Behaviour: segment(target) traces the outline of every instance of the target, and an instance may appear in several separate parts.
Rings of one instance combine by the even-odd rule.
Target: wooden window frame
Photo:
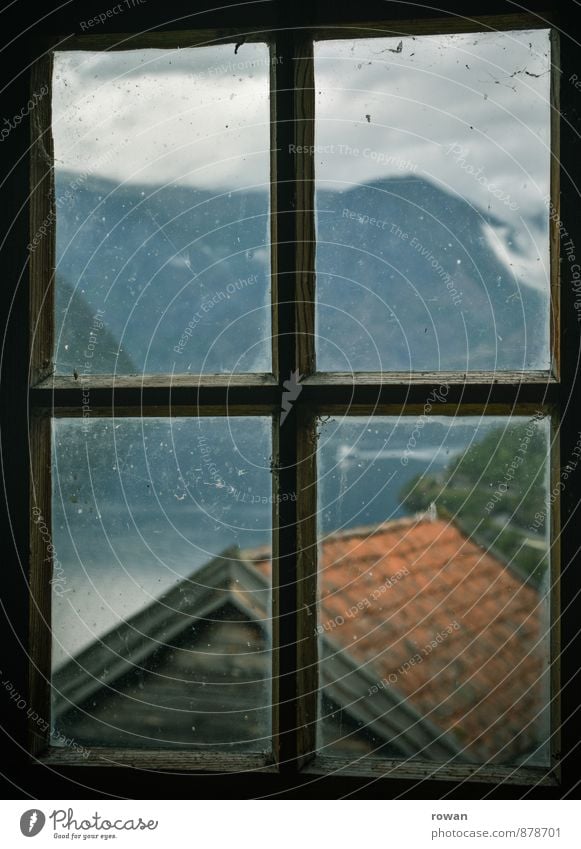
[[[560,263],[562,259],[558,226],[552,218],[550,232],[552,369],[548,372],[335,373],[318,373],[315,360],[315,288],[314,157],[308,153],[290,155],[289,144],[308,150],[314,143],[314,85],[313,40],[539,28],[551,25],[535,16],[509,15],[468,21],[449,18],[293,29],[233,30],[80,36],[52,41],[31,69],[32,90],[51,83],[51,50],[117,50],[156,47],[175,48],[252,40],[270,43],[271,61],[271,209],[272,373],[224,375],[152,375],[94,376],[90,382],[93,416],[272,415],[275,492],[297,492],[297,502],[273,500],[273,756],[97,748],[88,756],[49,746],[49,738],[30,722],[29,749],[36,761],[53,766],[117,766],[223,772],[274,772],[297,776],[346,775],[368,779],[441,780],[555,786],[560,780],[559,582],[561,521],[559,501],[552,508],[551,578],[552,651],[551,760],[549,768],[458,765],[378,759],[356,763],[316,753],[317,684],[317,643],[313,624],[317,586],[316,467],[314,450],[317,416],[336,413],[415,416],[427,397],[444,381],[450,386],[446,402],[433,404],[436,415],[512,415],[542,409],[553,418],[551,476],[555,483],[573,433],[569,424],[566,439],[558,439],[576,374],[565,358],[573,346],[571,309],[565,316],[560,304]],[[30,256],[30,327],[31,351],[29,381],[31,478],[30,503],[40,509],[49,528],[51,492],[50,418],[81,415],[80,387],[75,377],[52,374],[55,246],[53,229]],[[30,707],[40,716],[50,715],[50,564],[44,563],[46,551],[30,520]],[[41,222],[54,219],[50,97],[36,107],[32,120],[30,227],[34,234]],[[551,88],[551,195],[555,210],[559,210],[561,175],[559,97],[559,41],[553,34]],[[284,424],[283,440],[278,417],[285,382],[296,368],[303,377],[302,390]],[[568,347],[560,341],[568,330]]]

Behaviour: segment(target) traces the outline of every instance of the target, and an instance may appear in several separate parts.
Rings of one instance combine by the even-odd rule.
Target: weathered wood
[[[276,480],[275,492],[290,494],[293,498],[276,504],[273,514],[273,700],[274,754],[281,771],[293,771],[296,767],[296,539],[296,417],[291,402],[287,407],[288,414],[282,423],[282,399],[287,397],[285,385],[297,367],[296,288],[298,275],[296,242],[297,224],[297,200],[296,161],[289,148],[293,141],[296,109],[294,56],[296,47],[292,33],[282,27],[273,46],[273,56],[276,60],[271,66],[272,172],[271,176],[273,261],[272,271],[273,311],[273,365],[279,388],[279,406],[273,422],[273,465]]]
[[[141,406],[127,403],[132,399],[125,398],[123,404],[107,405],[102,401],[100,405],[92,406],[90,418],[110,418],[183,417],[234,417],[241,416],[248,417],[273,415],[273,404],[265,404],[261,405],[233,403],[226,407],[223,403],[214,401],[201,404],[187,404],[180,402],[170,404],[164,403],[158,398],[153,397],[150,403],[143,402]],[[81,405],[52,407],[47,402],[46,406],[33,405],[34,409],[51,414],[56,418],[81,418],[83,414]]]
[[[551,78],[550,89],[550,195],[551,205],[549,209],[549,258],[550,280],[549,284],[550,298],[550,345],[553,373],[558,380],[561,373],[561,327],[560,310],[561,288],[561,265],[560,202],[560,93],[561,79],[560,56],[560,39],[557,31],[552,29],[550,41]]]
[[[267,641],[258,623],[249,620],[227,601],[213,611],[200,611],[200,618],[192,616],[189,626],[181,634],[158,641],[142,640],[142,646],[150,653],[141,659],[133,657],[124,675],[99,688],[76,705],[69,703],[67,712],[54,717],[56,733],[60,739],[75,741],[66,748],[88,747],[143,748],[151,750],[213,751],[269,754],[271,749],[270,732],[270,654]]]
[[[562,471],[572,460],[578,463],[578,452],[581,436],[580,410],[581,406],[581,325],[580,321],[581,295],[577,281],[573,277],[565,245],[570,239],[574,247],[575,263],[581,262],[581,218],[579,214],[581,175],[581,159],[579,155],[579,141],[581,134],[580,92],[574,83],[580,67],[581,53],[579,46],[570,34],[576,26],[572,8],[563,13],[559,51],[560,80],[560,117],[559,160],[560,200],[559,217],[564,228],[560,239],[562,283],[561,288],[560,327],[562,399],[558,410],[559,444],[559,461],[556,466]],[[560,515],[559,540],[561,566],[560,571],[560,605],[555,623],[561,632],[559,650],[552,663],[560,667],[559,690],[553,693],[554,698],[558,694],[560,704],[555,703],[555,713],[559,709],[562,715],[554,717],[554,733],[560,728],[561,746],[553,754],[561,763],[564,786],[575,787],[578,780],[578,759],[575,754],[581,745],[581,725],[578,720],[580,704],[578,683],[581,652],[581,635],[578,605],[581,598],[581,580],[579,534],[581,515],[581,463],[566,481],[561,477],[561,491],[557,494]]]
[[[561,696],[562,688],[560,656],[562,643],[561,614],[562,549],[561,540],[563,531],[561,513],[561,500],[556,496],[552,501],[545,521],[549,523],[549,585],[547,589],[549,596],[548,601],[550,634],[549,639],[550,664],[549,677],[549,686],[550,744],[550,755],[555,774],[560,780],[561,776],[560,760],[563,716],[562,718]],[[561,479],[561,453],[560,436],[561,420],[557,410],[551,420],[549,459],[549,481],[551,497],[553,493],[558,493]]]
[[[430,400],[434,409],[441,407],[444,402],[456,405],[467,412],[469,408],[489,409],[498,405],[510,406],[532,404],[543,405],[557,402],[560,394],[560,384],[549,375],[520,377],[498,374],[494,376],[481,374],[465,376],[461,373],[423,374],[414,375],[358,374],[353,375],[325,373],[318,373],[304,379],[299,403],[322,405],[366,406],[372,410],[384,404],[398,404],[404,410],[415,405],[424,405]]]
[[[296,25],[312,35],[315,40],[324,40],[342,38],[365,38],[413,35],[449,34],[520,29],[535,29],[548,27],[557,16],[548,9],[542,16],[525,13],[462,17],[454,15],[436,17],[428,7],[417,8],[418,17],[414,19],[387,19],[375,21],[365,16],[365,5],[358,8],[361,15],[360,22],[339,18],[325,20],[325,13],[319,13],[317,23],[310,25],[300,19],[300,9],[295,16]],[[200,29],[155,30],[132,32],[92,32],[56,35],[46,39],[41,46],[44,50],[106,50],[110,51],[144,49],[172,49],[238,42],[241,38],[249,42],[266,41],[276,35],[276,26],[266,24],[250,27],[206,27],[202,25]]]
[[[195,414],[195,409],[220,406],[226,412],[240,405],[248,409],[263,410],[270,405],[280,405],[280,390],[273,376],[269,374],[221,375],[145,375],[96,375],[89,378],[68,376],[52,375],[30,389],[31,405],[50,408],[56,411],[60,408],[77,409],[82,415],[83,397],[88,398],[91,411],[107,407],[118,411],[123,407],[135,406],[138,411],[147,407],[188,408],[190,414]]]
[[[281,714],[280,710],[281,700],[281,675],[281,636],[281,571],[280,551],[281,553],[281,535],[280,530],[285,521],[287,512],[281,505],[281,480],[278,471],[280,460],[280,414],[273,416],[272,436],[273,444],[273,455],[272,462],[273,466],[272,485],[273,504],[272,515],[272,592],[271,607],[272,635],[272,730],[273,738],[272,742],[275,761],[278,765],[284,757],[284,746],[283,742],[284,726],[281,722]]]
[[[30,503],[31,509],[29,521],[30,533],[29,589],[30,593],[29,622],[29,706],[31,713],[29,720],[29,744],[33,755],[45,748],[49,737],[51,696],[50,688],[52,635],[51,630],[51,581],[53,574],[52,533],[51,508],[51,421],[48,415],[34,410],[30,422],[29,436],[31,461],[30,478]]]
[[[184,388],[194,391],[206,388],[245,388],[251,391],[258,391],[263,387],[276,386],[277,382],[271,373],[247,373],[241,374],[230,373],[226,374],[175,374],[96,375],[86,378],[86,385],[91,389],[104,389],[108,390],[132,388],[142,390],[147,387],[167,389]],[[63,390],[79,390],[81,381],[73,376],[53,374],[32,386],[35,391],[46,390],[54,391]]]
[[[494,385],[534,386],[539,387],[557,385],[557,380],[547,371],[537,371],[512,372],[504,371],[458,371],[412,372],[356,372],[352,373],[336,372],[318,372],[303,379],[304,384],[320,387],[327,386],[376,386],[393,385],[405,388],[416,385],[437,387],[446,383],[462,386],[488,387]]]
[[[457,404],[452,402],[437,403],[431,402],[432,408],[426,412],[425,404],[428,399],[427,395],[422,402],[404,400],[389,402],[383,402],[371,401],[367,403],[355,402],[346,410],[344,403],[326,402],[320,398],[318,402],[313,402],[309,408],[314,415],[322,417],[331,416],[331,417],[380,415],[402,417],[404,424],[406,418],[411,426],[416,418],[423,414],[431,416],[476,416],[480,417],[499,416],[532,416],[537,412],[541,411],[548,416],[554,411],[553,405],[541,403],[515,403],[511,401],[504,403],[491,403],[483,407],[482,402]]]
[[[309,149],[314,140],[314,93],[312,43],[308,34],[278,39],[292,72],[291,111],[279,111],[284,95],[271,97],[272,154],[271,211],[273,301],[273,368],[277,378],[270,375],[155,375],[91,376],[89,383],[94,415],[138,416],[158,415],[259,415],[277,413],[290,368],[304,375],[302,391],[283,431],[275,418],[273,458],[276,494],[282,486],[293,488],[300,500],[279,505],[274,498],[273,611],[275,640],[273,718],[277,761],[304,766],[315,753],[318,692],[316,622],[317,564],[315,414],[344,414],[351,400],[350,414],[420,414],[431,391],[449,383],[448,404],[433,404],[432,414],[528,414],[559,399],[561,390],[554,376],[544,372],[401,373],[315,374],[314,169],[312,154],[297,154],[290,173],[280,168],[279,144],[293,142]],[[47,376],[52,356],[52,272],[54,265],[53,237],[45,239],[31,258],[33,323],[39,317],[38,346],[34,348],[32,404],[39,407],[38,426],[33,425],[32,443],[37,487],[46,516],[50,517],[50,423],[45,414],[51,408],[60,415],[81,415],[80,382],[69,376]],[[538,769],[454,766],[369,759],[353,762],[346,759],[317,757],[306,772],[421,780],[432,778],[522,784],[555,784],[555,774]],[[42,761],[51,765],[130,766],[161,769],[233,771],[274,771],[265,755],[96,748],[87,758],[75,751],[50,750]],[[50,575],[31,527],[31,643],[34,659],[31,681],[31,705],[49,715],[50,642],[46,635],[50,622]],[[312,30],[316,38],[377,37],[546,26],[536,16],[510,16],[469,20],[454,18],[323,27]],[[241,33],[230,30],[207,30],[199,32],[88,35],[63,41],[58,48],[112,50],[154,47],[171,48],[236,41]],[[33,159],[32,184],[45,187],[32,195],[33,234],[53,208],[51,154],[39,144]],[[559,373],[558,227],[551,225],[552,324],[551,337],[555,374]],[[558,87],[553,73],[551,138],[558,147]],[[558,209],[558,159],[554,156],[552,198]],[[50,125],[50,116],[38,111],[37,140]],[[37,82],[50,76],[48,59],[38,63]],[[33,751],[40,751],[47,743],[34,734]],[[246,40],[266,41],[267,32],[256,32]],[[279,473],[281,458],[296,464]],[[271,62],[273,80],[284,80]],[[290,286],[280,284],[288,274],[294,279]],[[284,301],[293,308],[294,317],[280,304]],[[553,709],[553,728],[558,722],[558,708]],[[553,674],[553,692],[557,692],[559,678]],[[290,212],[291,227],[282,226]],[[558,528],[558,515],[553,514],[553,527]],[[555,651],[558,633],[552,631]]]
[[[541,16],[525,13],[483,16],[465,16],[451,15],[439,17],[429,17],[431,10],[427,7],[418,10],[418,17],[414,19],[397,19],[377,21],[362,19],[360,23],[351,21],[343,23],[336,20],[318,24],[311,29],[315,40],[323,40],[355,38],[376,38],[395,37],[411,35],[420,36],[443,34],[507,31],[521,29],[536,29],[548,27],[558,16],[548,11]]]

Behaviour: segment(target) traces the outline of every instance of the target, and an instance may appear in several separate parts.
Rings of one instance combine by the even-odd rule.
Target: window
[[[52,764],[113,763],[223,769],[555,783],[557,745],[556,607],[558,595],[560,364],[555,148],[553,37],[547,29],[512,24],[505,32],[458,32],[439,23],[430,34],[377,28],[231,35],[143,36],[138,50],[98,50],[88,36],[36,64],[34,84],[51,86],[52,102],[39,105],[33,156],[34,208],[30,249],[33,342],[31,386],[33,463],[32,578],[33,706],[52,721],[46,734],[30,723],[34,751]]]

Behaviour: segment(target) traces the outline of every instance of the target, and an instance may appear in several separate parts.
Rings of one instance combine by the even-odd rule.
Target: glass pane
[[[58,419],[54,421],[53,533],[56,556],[53,580],[53,744],[58,745],[106,745],[132,747],[216,748],[260,752],[270,749],[271,677],[270,576],[254,566],[254,551],[270,550],[271,530],[270,419],[235,418],[190,419]]]
[[[550,50],[548,30],[332,41],[315,44],[316,109],[317,311],[317,368],[331,371],[506,370],[549,369]]]
[[[144,50],[121,52],[56,52],[53,82],[53,124],[56,169],[57,273],[55,364],[59,374],[200,372],[263,371],[270,370],[269,239],[269,52],[266,44],[234,44],[177,50]]]
[[[348,419],[327,422],[321,432],[319,454],[319,648],[321,660],[321,688],[318,739],[322,753],[445,762],[544,765],[548,764],[549,716],[549,420],[538,413],[528,418],[443,417]]]

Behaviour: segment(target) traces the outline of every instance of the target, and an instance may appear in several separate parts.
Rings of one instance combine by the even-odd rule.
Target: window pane
[[[59,52],[55,55],[53,113],[56,170],[57,278],[55,362],[58,373],[221,372],[268,371],[270,367],[269,242],[269,50],[265,44],[242,44],[235,55],[234,44],[187,49],[114,52]]]
[[[549,419],[536,414],[528,418],[352,418],[326,423],[319,441],[319,648],[321,660],[319,747],[325,754],[479,763],[542,765],[548,764],[549,714]]]
[[[271,547],[270,419],[235,418],[190,419],[58,419],[54,421],[53,530],[56,558],[53,581],[53,744],[106,745],[134,747],[217,748],[261,752],[271,748],[270,574],[260,572],[253,564],[253,551]]]
[[[550,55],[549,30],[333,41],[315,44],[316,111],[317,307],[317,361],[320,371],[549,369]]]

